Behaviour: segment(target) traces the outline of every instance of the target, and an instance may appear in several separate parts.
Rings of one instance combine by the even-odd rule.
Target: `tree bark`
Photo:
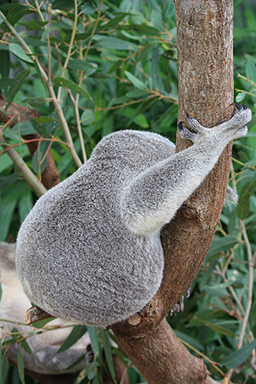
[[[201,186],[179,210],[173,220],[167,225],[162,234],[162,241],[165,257],[165,266],[163,279],[160,289],[151,301],[137,317],[112,327],[119,343],[125,352],[142,374],[149,384],[178,384],[209,383],[213,381],[207,376],[207,371],[203,361],[189,354],[174,334],[164,317],[187,290],[198,273],[207,253],[219,221],[228,181],[231,157],[231,144],[223,153],[217,165]],[[179,120],[186,121],[186,113],[195,118],[203,125],[210,127],[230,117],[233,98],[233,2],[229,0],[176,0],[177,37],[179,82]],[[176,151],[181,151],[191,144],[177,135]]]

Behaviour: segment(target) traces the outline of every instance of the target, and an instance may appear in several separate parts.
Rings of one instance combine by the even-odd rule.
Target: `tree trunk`
[[[126,324],[116,324],[112,328],[121,346],[145,378],[149,384],[177,384],[210,383],[211,379],[207,375],[207,371],[203,361],[189,354],[177,338],[164,318],[172,307],[187,290],[196,276],[207,253],[218,223],[224,199],[229,174],[231,154],[231,144],[223,153],[217,165],[201,186],[185,204],[180,208],[175,217],[166,227],[162,234],[162,242],[165,254],[165,264],[164,275],[160,289],[151,301],[140,314],[128,320]],[[213,1],[199,0],[176,0],[179,88],[179,120],[186,120],[186,113],[195,118],[203,125],[210,127],[223,120],[230,117],[231,111],[229,107],[233,100],[233,2],[229,0],[217,0]],[[177,152],[184,149],[190,144],[177,135]]]

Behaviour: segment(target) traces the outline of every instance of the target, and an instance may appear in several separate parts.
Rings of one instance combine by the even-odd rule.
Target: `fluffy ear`
[[[228,206],[234,204],[232,205],[237,205],[238,201],[238,196],[233,190],[233,189],[228,186],[226,192],[224,203],[224,206]]]

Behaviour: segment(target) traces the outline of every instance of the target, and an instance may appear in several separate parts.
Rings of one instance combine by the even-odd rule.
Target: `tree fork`
[[[163,280],[160,288],[155,296],[139,315],[134,324],[132,319],[124,323],[115,324],[112,328],[120,344],[124,351],[137,367],[149,384],[189,384],[214,383],[207,375],[206,368],[202,360],[198,359],[190,354],[176,337],[164,317],[180,298],[186,292],[199,271],[207,253],[219,221],[229,175],[232,145],[228,145],[214,169],[190,199],[180,208],[175,217],[166,227],[162,234],[162,241],[165,257],[165,266]],[[210,127],[230,117],[231,111],[230,105],[233,101],[233,2],[229,0],[217,0],[213,2],[202,0],[176,0],[177,37],[178,55],[179,89],[179,120],[186,121],[186,114],[196,118],[201,124]],[[177,135],[176,151],[181,151],[191,144]]]

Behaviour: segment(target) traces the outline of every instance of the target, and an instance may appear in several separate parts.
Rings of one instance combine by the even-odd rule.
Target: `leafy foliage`
[[[38,197],[27,181],[26,175],[22,175],[6,153],[8,146],[13,147],[39,180],[46,166],[46,155],[51,151],[62,180],[74,172],[80,160],[88,158],[96,143],[105,135],[120,129],[134,129],[154,131],[175,140],[177,112],[177,68],[175,14],[174,1],[150,0],[146,2],[124,0],[112,1],[71,1],[60,0],[39,2],[35,0],[19,3],[14,1],[2,7],[0,51],[0,88],[7,101],[7,106],[14,102],[25,107],[30,106],[40,112],[40,117],[24,122],[15,117],[16,125],[11,128],[11,122],[2,125],[1,134],[5,141],[2,145],[0,167],[1,174],[0,181],[0,241],[15,241],[17,230]],[[213,377],[219,379],[230,369],[236,368],[232,376],[233,382],[255,382],[255,344],[256,324],[255,317],[256,301],[250,302],[250,293],[255,297],[256,289],[253,280],[255,273],[253,264],[256,254],[256,148],[255,144],[256,128],[252,121],[249,135],[234,144],[232,181],[239,194],[238,207],[224,207],[218,229],[202,270],[193,285],[193,296],[186,301],[185,312],[169,319],[177,334],[189,348],[204,356]],[[234,54],[236,101],[246,103],[255,111],[256,89],[256,15],[256,7],[252,2],[235,0]],[[114,373],[112,354],[116,355],[127,365],[130,383],[144,382],[141,376],[119,349],[112,347],[107,333],[101,329],[87,327],[95,357],[92,364],[81,372],[76,383],[102,383],[105,370],[113,379]],[[24,374],[21,350],[26,344],[25,339],[17,339],[17,332],[13,332],[10,343],[19,342],[18,370],[9,367],[3,350],[0,368],[0,382],[5,383],[23,383],[29,380]],[[86,331],[86,327],[76,326],[63,345],[61,351],[71,346]],[[31,160],[24,136],[39,133],[37,150]],[[237,351],[237,343],[242,334],[242,340]],[[9,23],[16,32],[10,31]],[[3,348],[8,347],[4,339]],[[242,324],[246,325],[243,335]],[[55,106],[60,104],[60,112]]]

